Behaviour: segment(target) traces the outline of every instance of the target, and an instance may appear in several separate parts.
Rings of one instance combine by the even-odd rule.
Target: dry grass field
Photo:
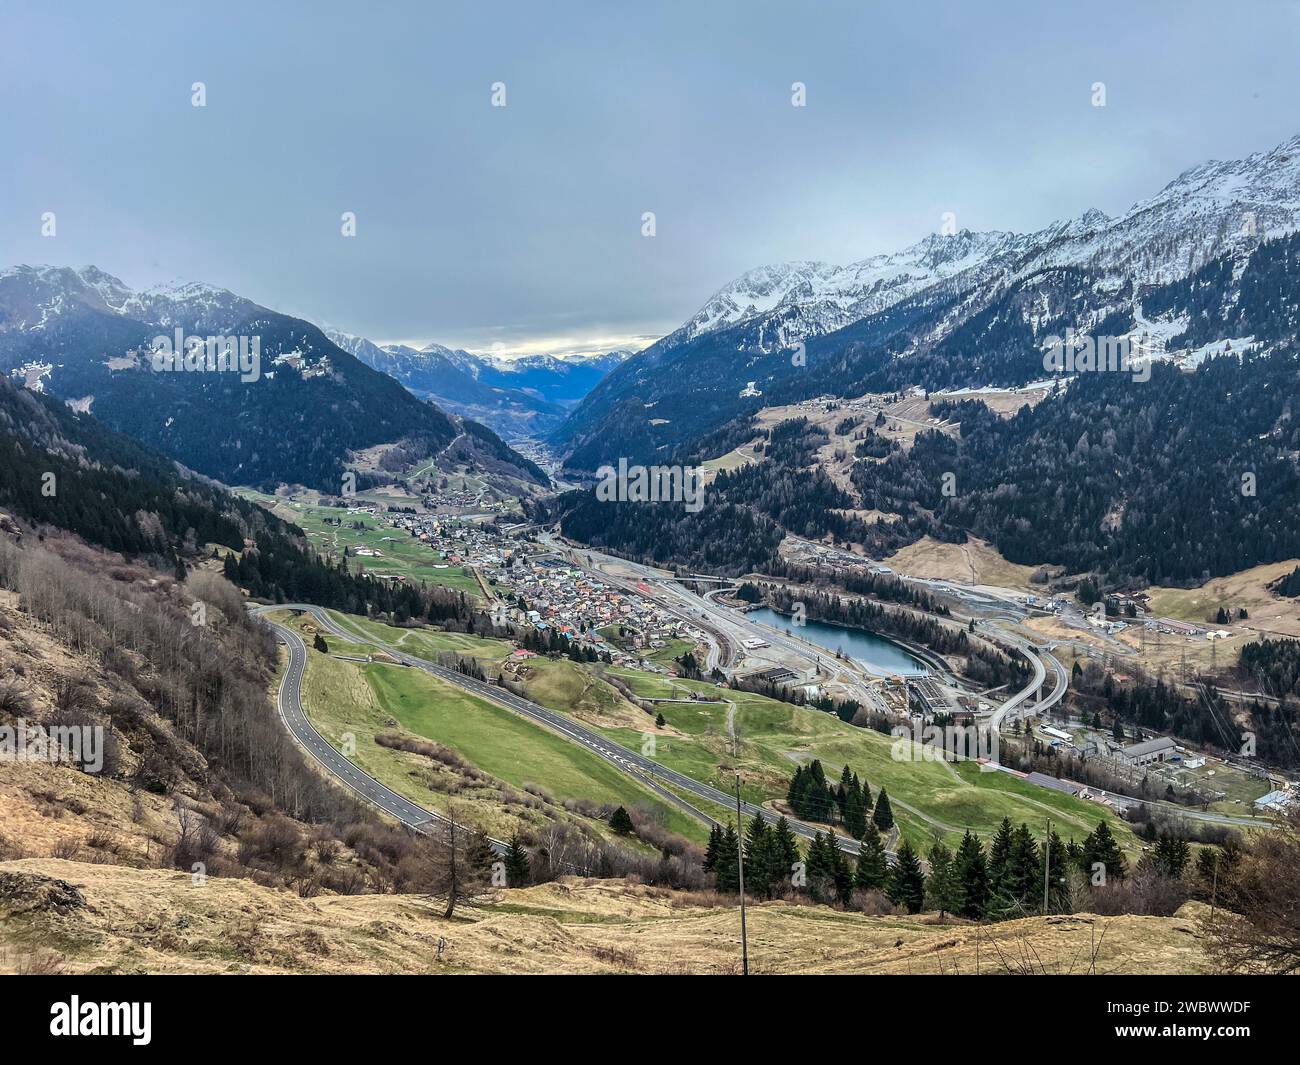
[[[1035,567],[1016,564],[1007,560],[988,542],[973,537],[965,544],[943,543],[927,536],[895,553],[884,561],[896,571],[917,577],[944,579],[1042,593],[1042,588],[1033,586],[1029,579]]]
[[[734,908],[700,897],[616,881],[567,880],[525,889],[503,891],[447,921],[436,902],[419,896],[372,895],[301,898],[291,892],[269,890],[244,879],[210,879],[196,886],[187,873],[31,859],[0,864],[0,972],[59,971],[74,973],[557,973],[728,974],[738,972],[738,917]],[[1189,904],[1174,917],[1057,916],[981,926],[933,917],[871,917],[779,902],[753,905],[748,913],[751,968],[755,973],[1074,974],[1200,973],[1210,970],[1202,949],[1197,904]]]

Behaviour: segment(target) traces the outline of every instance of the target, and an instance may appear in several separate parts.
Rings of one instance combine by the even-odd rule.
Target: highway
[[[649,597],[701,628],[701,614],[714,624],[710,633],[709,666],[713,666],[719,641],[730,639],[739,645],[746,635],[757,636],[814,670],[825,670],[856,699],[883,712],[889,712],[877,692],[847,663],[820,649],[794,639],[773,628],[750,622],[742,613],[717,605],[709,595],[695,596],[679,586],[678,579],[660,570],[591,549],[572,546],[546,531],[539,539],[575,564],[582,565],[584,554],[589,566],[605,580],[614,583],[606,569],[613,566],[660,593]],[[1035,674],[1028,684],[999,705],[988,721],[995,731],[1028,712],[1045,712],[1062,700],[1068,688],[1069,675],[1056,657],[1025,638],[987,624],[995,620],[1016,624],[1020,619],[999,614],[973,620],[988,641],[999,640],[1028,658]],[[1003,591],[999,596],[986,587],[979,596],[953,582],[918,578],[895,574],[902,581],[947,592],[965,601],[976,600],[1001,610],[1015,605],[1011,593]],[[1028,701],[1042,690],[1049,667],[1055,676],[1053,692],[1030,706]]]
[[[448,818],[415,804],[366,773],[342,754],[320,734],[304,713],[300,696],[307,655],[305,644],[299,636],[289,628],[263,618],[289,650],[289,664],[279,688],[277,702],[281,720],[298,745],[329,774],[364,801],[416,831],[427,832],[434,824],[451,824]],[[506,850],[505,842],[490,839],[493,849],[501,854]],[[258,606],[252,612],[259,615],[276,608]]]
[[[625,581],[639,581],[652,589],[652,594],[634,593],[653,601],[707,633],[710,639],[709,664],[713,663],[717,645],[741,647],[746,638],[758,638],[770,646],[766,653],[761,649],[745,651],[744,658],[756,660],[755,669],[765,665],[786,665],[791,658],[810,674],[824,673],[844,688],[844,693],[884,713],[889,709],[852,660],[837,659],[832,651],[785,635],[773,628],[754,623],[742,612],[719,606],[706,597],[697,596],[678,585],[676,578],[666,572],[587,548],[574,548],[545,533],[539,539],[578,566],[589,558],[588,568],[612,585],[621,575],[610,575],[608,568],[614,567],[631,576],[621,576]],[[724,659],[723,666],[734,664]]]
[[[342,639],[376,646],[402,664],[419,669],[514,712],[581,745],[677,807],[711,826],[718,821],[666,786],[734,811],[735,795],[670,769],[632,750],[621,747],[594,730],[570,718],[501,688],[401,651],[375,637],[346,630],[325,610],[312,604],[280,604],[252,608],[259,616],[276,610],[292,610],[310,614],[318,625]],[[285,626],[267,622],[290,649],[291,663],[281,688],[281,716],[291,733],[340,781],[366,799],[414,828],[433,818],[445,820],[407,801],[356,767],[328,744],[308,721],[302,709],[300,691],[306,653],[302,640]],[[775,824],[781,815],[762,807],[742,801],[742,814]],[[787,817],[788,826],[796,836],[810,841],[820,829]],[[858,841],[837,833],[836,842],[843,852],[856,856],[860,849]]]
[[[1059,661],[1047,651],[1035,650],[1036,646],[1003,630],[986,631],[986,622],[976,621],[976,628],[989,639],[998,639],[1013,647],[1029,660],[1034,670],[1033,679],[1022,689],[1007,699],[994,712],[988,723],[999,733],[1004,723],[1022,715],[1016,711],[1032,709],[1035,714],[1048,710],[1063,698],[1068,687],[1068,674]],[[1052,693],[1031,708],[1024,705],[1028,699],[1040,690],[1045,681],[1048,664],[1055,675],[1055,684]]]

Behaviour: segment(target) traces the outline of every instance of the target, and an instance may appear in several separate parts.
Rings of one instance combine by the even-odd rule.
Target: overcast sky
[[[1112,214],[1153,193],[1191,164],[1268,148],[1300,131],[1300,13],[1294,3],[1076,3],[1070,12],[1039,2],[654,3],[364,3],[78,4],[4,0],[0,7],[0,263],[95,264],[137,286],[178,278],[216,283],[271,307],[380,340],[436,341],[477,350],[581,350],[643,344],[683,322],[720,287],[752,266],[795,258],[847,262],[916,242],[953,210],[962,228],[1028,230],[1096,206]],[[57,236],[40,236],[41,214],[56,212]],[[357,236],[340,235],[342,212],[356,212]],[[807,84],[807,107],[790,106],[794,81]],[[206,83],[207,107],[191,106],[193,82]],[[641,236],[644,211],[656,212],[657,236]],[[492,83],[506,84],[506,108],[491,106]],[[1095,81],[1105,82],[1107,107],[1090,104]]]

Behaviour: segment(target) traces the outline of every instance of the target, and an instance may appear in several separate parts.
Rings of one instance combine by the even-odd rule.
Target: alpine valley
[[[629,351],[615,351],[593,356],[532,355],[511,360],[479,355],[433,343],[419,349],[399,344],[381,345],[351,334],[328,330],[329,339],[367,365],[398,380],[416,395],[430,400],[448,410],[483,422],[509,440],[546,438],[562,424],[569,411],[587,395],[606,374],[633,353]]]
[[[960,174],[1025,190],[1016,231],[971,232],[951,216],[911,246],[841,266],[805,260],[749,269],[675,326],[720,277],[770,250],[856,237],[863,161],[880,168],[877,210],[911,218],[908,183],[950,142],[920,151],[909,92],[878,100],[852,20],[784,11],[763,40],[764,4],[688,19],[670,65],[649,49],[673,5],[628,20],[618,4],[567,27],[561,7],[481,15],[392,5],[379,19],[348,9],[349,62],[336,63],[339,20],[263,4],[255,29],[177,4],[144,25],[113,9],[103,39],[130,32],[156,64],[68,44],[65,22],[96,22],[95,5],[32,26],[8,59],[37,87],[62,58],[64,79],[23,99],[42,124],[10,138],[22,248],[78,249],[135,281],[169,247],[195,272],[247,290],[265,285],[220,269],[280,271],[283,305],[323,307],[319,325],[206,283],[137,288],[93,265],[0,269],[0,973],[578,973],[1183,974],[1300,972],[1300,136],[1237,160],[1199,163],[1116,217],[1093,209],[1037,229],[1038,221],[1092,201],[1065,181],[1041,191],[991,148]],[[1099,115],[1068,76],[1070,107],[1032,131],[1043,158],[1066,131],[1099,130],[1137,158],[1127,130],[1186,107],[1173,90],[1147,115],[1117,76],[1112,109]],[[957,5],[973,46],[906,58],[949,100],[1020,32],[979,5]],[[315,987],[299,1030],[338,1037],[331,1019],[400,1016],[403,1003]],[[284,998],[232,980],[201,999],[211,1016],[283,1020]],[[49,102],[112,106],[75,154],[50,133]],[[1029,983],[990,1004],[1051,1025],[1059,1043],[1061,1000]],[[1068,1017],[1075,1042],[1122,1020],[1077,994]],[[132,152],[111,180],[76,182],[85,158]],[[171,63],[212,42],[211,91]],[[197,152],[228,143],[237,154],[216,185]],[[193,993],[158,1026],[193,1041]],[[869,13],[874,45],[908,7]],[[504,335],[534,354],[466,351]],[[814,71],[787,99],[789,54]],[[38,239],[35,189],[57,206]],[[1252,997],[1202,992],[1220,1006]]]

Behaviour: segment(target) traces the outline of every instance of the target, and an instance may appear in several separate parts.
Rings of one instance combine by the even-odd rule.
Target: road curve
[[[302,708],[301,691],[306,662],[306,646],[297,633],[282,625],[263,618],[289,651],[289,663],[279,688],[277,702],[280,718],[292,737],[305,752],[319,763],[325,771],[364,801],[416,831],[426,832],[434,826],[452,824],[449,818],[415,804],[367,773],[337,750],[312,724]],[[489,838],[490,846],[499,853],[505,853],[505,842]],[[262,614],[265,608],[258,608],[253,613]]]
[[[736,808],[734,795],[668,768],[630,749],[621,747],[599,733],[564,715],[516,695],[510,691],[403,652],[376,637],[346,630],[324,609],[311,604],[287,603],[253,608],[253,613],[260,615],[277,610],[292,610],[310,614],[319,625],[339,638],[378,647],[401,663],[427,672],[464,690],[502,706],[581,745],[675,805],[708,824],[714,825],[717,821],[663,785],[668,784],[692,797],[711,802],[729,810]],[[741,802],[741,812],[775,824],[781,815],[753,803]],[[794,835],[809,841],[822,829],[787,817],[788,826]],[[846,854],[855,855],[861,850],[859,841],[836,833],[836,843]],[[290,632],[282,626],[270,623],[279,632]]]
[[[988,620],[1000,620],[995,618],[977,623],[977,628],[989,639],[1002,641],[1012,646],[1029,660],[1034,670],[1034,677],[1025,687],[1007,699],[994,712],[988,723],[999,733],[1007,718],[1014,719],[1017,715],[1016,711],[1030,696],[1039,691],[1046,678],[1047,669],[1051,668],[1055,678],[1053,691],[1033,707],[1036,713],[1049,709],[1063,698],[1068,688],[1069,676],[1060,661],[1051,653],[1038,650],[1036,645],[1002,630],[989,630]]]

